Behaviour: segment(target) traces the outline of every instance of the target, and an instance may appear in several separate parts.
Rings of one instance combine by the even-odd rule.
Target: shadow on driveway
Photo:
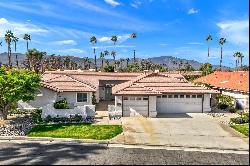
[[[177,114],[171,113],[167,114],[157,114],[157,118],[194,118],[185,113],[179,113]]]

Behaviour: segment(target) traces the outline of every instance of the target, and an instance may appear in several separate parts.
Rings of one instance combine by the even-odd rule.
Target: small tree
[[[199,70],[202,71],[202,75],[204,76],[205,75],[211,74],[213,72],[212,65],[208,63],[204,63],[206,64],[202,64]]]
[[[7,118],[8,112],[11,108],[14,105],[20,100],[26,102],[34,99],[34,93],[37,91],[40,86],[40,76],[34,72],[26,70],[22,70],[12,69],[8,71],[7,72],[6,68],[2,67],[1,69],[0,67],[0,113],[3,119],[6,120]]]
[[[92,93],[92,104],[95,105],[97,104],[97,100],[96,99],[95,93]]]

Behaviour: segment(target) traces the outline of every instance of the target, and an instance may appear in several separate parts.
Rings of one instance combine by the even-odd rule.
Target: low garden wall
[[[70,117],[70,115],[77,115],[75,114],[81,115],[84,120],[87,116],[94,117],[95,115],[95,105],[87,105],[74,107],[73,109],[55,109],[52,103],[48,105],[43,107],[42,112],[42,116],[41,114],[42,119],[44,119],[48,116],[50,115],[52,117]]]

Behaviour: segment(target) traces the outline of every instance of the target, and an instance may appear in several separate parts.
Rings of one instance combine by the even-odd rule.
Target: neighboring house
[[[115,86],[113,89],[113,94],[115,94],[115,107],[121,107],[122,112],[122,116],[141,115],[148,117],[154,117],[158,114],[177,113],[200,113],[207,112],[211,111],[210,102],[211,95],[219,92],[205,87],[195,85],[186,81],[185,79],[176,77],[173,75],[166,73],[157,73],[149,73],[143,74],[132,80]]]
[[[247,113],[249,110],[249,71],[236,71],[232,72],[216,71],[216,72],[200,78],[193,82],[206,84],[211,85],[213,89],[219,90],[221,94],[227,95],[232,97],[236,99],[236,107],[239,109],[244,109]]]
[[[217,91],[195,85],[186,81],[182,75],[177,73],[160,73],[156,72],[132,73],[115,73],[97,72],[77,70],[69,70],[67,71],[46,71],[42,76],[42,88],[40,88],[34,101],[30,102],[29,104],[37,108],[44,108],[48,105],[51,105],[57,101],[62,99],[66,99],[70,105],[71,108],[79,107],[88,105],[92,105],[92,98],[94,93],[95,95],[97,103],[101,101],[114,101],[115,107],[121,107],[123,116],[132,116],[135,114],[140,114],[144,116],[155,117],[157,114],[166,113],[209,112],[211,110],[210,105],[210,100],[211,94],[218,93]]]

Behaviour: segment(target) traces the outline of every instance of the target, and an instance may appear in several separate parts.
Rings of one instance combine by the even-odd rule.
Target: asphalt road
[[[103,145],[73,143],[56,143],[26,142],[22,143],[14,142],[0,142],[0,165],[5,165],[9,164],[14,165],[42,165],[63,164],[75,165],[112,164],[132,165],[141,164],[157,164],[161,165],[170,164],[183,164],[187,165],[192,164],[217,164],[230,165],[228,164],[238,165],[242,164],[247,165],[249,164],[249,154],[218,153],[212,152],[185,151],[179,150],[151,149],[128,148],[120,147],[110,147]]]

